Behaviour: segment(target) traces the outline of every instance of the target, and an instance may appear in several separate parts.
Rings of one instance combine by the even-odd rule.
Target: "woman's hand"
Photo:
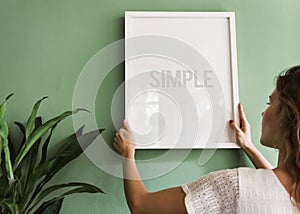
[[[243,108],[241,103],[238,104],[238,109],[240,121],[240,127],[237,125],[235,121],[231,120],[229,121],[230,125],[235,131],[237,142],[240,147],[245,150],[252,149],[254,146],[253,142],[252,144],[250,129],[250,125],[247,120],[244,113]]]
[[[129,125],[127,120],[125,119],[123,122],[123,128],[120,129],[115,135],[114,142],[113,144],[115,148],[121,156],[126,158],[133,159],[134,159],[135,147],[135,142],[134,135]]]
[[[240,147],[244,150],[256,168],[270,169],[274,168],[273,167],[264,157],[254,145],[251,140],[250,125],[248,122],[246,118],[241,104],[239,104],[238,107],[240,122],[240,127],[233,121],[231,120],[229,121],[232,128],[235,130],[237,142]]]

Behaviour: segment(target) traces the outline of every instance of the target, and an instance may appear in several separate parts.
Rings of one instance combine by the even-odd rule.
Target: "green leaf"
[[[5,164],[7,173],[10,180],[10,181],[14,181],[14,174],[12,169],[12,165],[10,157],[10,152],[8,144],[8,127],[6,122],[1,116],[0,118],[0,138],[2,139],[0,143],[2,144],[1,146],[4,153],[5,159]]]
[[[1,136],[0,137],[0,175],[1,177],[4,173],[2,169],[2,156],[3,144],[3,140]]]
[[[15,153],[15,155],[13,159],[12,157],[12,162],[13,164],[17,156],[20,152],[21,147],[25,142],[25,128],[23,124],[17,121],[13,122],[16,124],[20,131],[21,131],[22,137],[21,141],[16,142],[12,142],[11,140],[12,147],[13,145],[13,149]],[[17,170],[19,171],[15,171],[15,174],[17,177],[21,177],[22,173],[21,170]]]
[[[101,129],[83,135],[83,126],[73,135],[61,142],[60,146],[54,155],[50,156],[51,152],[48,152],[52,136],[58,123],[67,117],[83,109],[77,109],[73,111],[67,111],[51,119],[44,124],[41,124],[41,119],[36,116],[41,103],[46,97],[41,99],[36,102],[27,121],[26,127],[19,122],[15,122],[23,135],[22,143],[16,142],[12,142],[15,140],[9,131],[4,117],[6,111],[7,101],[11,96],[10,94],[0,106],[0,200],[0,213],[6,214],[11,213],[28,213],[28,208],[33,206],[32,202],[36,202],[34,209],[39,206],[48,194],[62,188],[74,188],[50,200],[43,203],[35,212],[37,214],[50,214],[59,213],[65,196],[76,193],[86,192],[91,193],[102,192],[102,190],[92,185],[81,183],[73,183],[57,185],[53,186],[42,191],[46,183],[60,170],[70,162],[82,154],[82,149],[77,141],[79,139],[84,149],[91,144],[94,140],[103,130]],[[41,157],[40,161],[37,165],[37,157]],[[41,145],[41,156],[37,156],[40,150]],[[45,142],[40,140],[45,138]]]
[[[42,179],[36,187],[29,201],[26,205],[27,209],[37,196],[38,194],[42,189],[45,184],[59,171],[70,162],[76,158],[83,152],[77,140],[77,136],[79,137],[79,141],[83,144],[84,144],[84,148],[87,148],[94,140],[99,134],[101,134],[104,129],[101,129],[89,132],[81,136],[83,127],[81,127],[76,133],[70,136],[61,142],[59,143],[63,145],[59,148],[55,154],[56,155],[49,160],[45,163],[45,164],[49,162],[50,161],[54,161],[53,165],[52,165],[51,169],[49,169],[47,174],[45,178]]]
[[[57,122],[51,129],[49,134],[43,145],[42,150],[42,154],[41,159],[39,165],[43,164],[47,160],[48,146],[50,142],[53,132],[57,126],[58,124]]]
[[[25,136],[25,128],[23,124],[17,121],[13,122],[16,124],[24,136]]]
[[[3,139],[1,140],[5,141],[3,140],[8,138],[8,127],[6,122],[1,116],[0,119],[0,135]],[[4,143],[3,141],[3,145],[4,147]]]
[[[6,110],[7,100],[14,94],[10,94],[10,95],[6,97],[5,101],[0,105],[0,118],[3,120],[0,123],[0,167],[2,163],[2,152],[4,148],[4,144],[5,142],[4,138],[8,139],[7,138],[8,134],[8,130],[7,125],[4,119],[5,114]],[[4,174],[3,173],[2,170],[0,170],[1,174],[0,175]],[[5,130],[2,130],[3,129]]]
[[[18,154],[19,154],[21,148],[21,144],[22,146],[25,142],[25,128],[23,124],[17,121],[13,122],[15,123],[21,132],[22,134],[22,141],[21,139],[20,143],[14,142],[15,153]]]
[[[22,184],[20,180],[19,181],[18,177],[15,178],[16,180],[13,185],[14,185],[14,192],[13,190],[14,194],[14,202],[18,205],[17,207],[19,210],[22,205],[23,207],[23,205],[22,201],[23,202],[25,198],[24,193],[22,188]]]
[[[63,200],[64,202],[64,198],[60,198],[62,199],[55,201],[52,203],[51,203],[46,207],[45,208],[42,212],[44,214],[59,214],[60,210],[62,206]]]
[[[46,96],[42,98],[36,102],[33,108],[29,118],[27,122],[25,134],[26,140],[27,140],[34,129],[35,125],[36,116],[40,105],[43,100],[49,97]]]
[[[21,164],[21,168],[20,166],[22,172],[21,175],[21,180],[23,185],[24,191],[24,197],[27,198],[34,187],[34,182],[36,181],[32,179],[34,168],[36,167],[36,163],[39,149],[39,146],[41,139],[40,137],[35,144],[32,147],[28,153],[24,158]],[[34,130],[38,129],[42,124],[42,122],[41,117],[37,117],[36,119],[35,117],[35,123]]]
[[[0,199],[6,198],[7,197],[6,193],[8,185],[9,181],[8,183],[8,178],[5,176],[1,176],[0,179]]]
[[[56,159],[56,164],[52,170],[51,169],[51,174],[46,176],[52,176],[70,162],[75,159],[80,155],[82,154],[83,150],[84,150],[96,139],[99,134],[101,134],[104,129],[98,129],[100,130],[95,130],[87,133],[77,138],[73,139],[65,144],[61,146],[56,154],[56,156],[52,158]],[[79,140],[80,144],[78,142]]]
[[[6,111],[6,107],[7,101],[13,94],[13,93],[9,95],[8,95],[5,100],[0,106],[0,117],[4,118],[5,113]]]
[[[53,160],[46,161],[45,163],[41,164],[37,167],[36,168],[33,172],[32,182],[33,180],[34,182],[34,183],[41,178],[50,172],[55,164],[56,164],[56,160],[52,159]]]
[[[29,197],[28,193],[26,198],[23,198],[26,200],[23,200],[25,208],[26,209],[29,207],[32,202],[34,198],[33,199],[33,195],[37,194],[36,191],[36,190],[32,193],[33,190],[36,185],[36,182],[48,173],[50,172],[53,167],[54,163],[55,165],[55,160],[50,160],[52,161],[48,161],[38,166],[34,171],[32,175],[29,184],[28,182],[28,186],[31,186],[26,189],[29,189],[30,194],[32,194],[32,195],[29,199]]]
[[[45,163],[41,164],[34,170],[33,177],[32,179],[34,184],[36,184],[36,181],[44,176],[44,175],[48,174],[56,163],[56,160],[54,159],[52,160],[46,161]],[[35,198],[41,190],[44,184],[48,182],[44,180],[46,179],[44,178],[35,188],[35,189],[30,198],[26,204],[24,209],[27,210],[28,208],[34,200]]]
[[[5,199],[1,201],[0,204],[4,207],[9,210],[11,214],[17,214],[16,211],[16,205],[13,201]]]
[[[69,116],[78,112],[84,109],[77,109],[73,111],[67,111],[56,117],[48,121],[36,130],[32,132],[28,139],[22,147],[20,152],[15,161],[13,166],[13,170],[16,170],[25,156],[40,137],[41,137],[51,128],[58,122],[64,119]]]
[[[74,183],[65,184],[55,185],[44,190],[47,191],[49,195],[49,193],[54,191],[58,189],[66,187],[78,186],[80,187],[75,188],[64,193],[57,197],[55,197],[43,203],[34,213],[35,214],[42,213],[45,208],[56,201],[57,201],[65,197],[66,196],[77,193],[103,193],[103,191],[97,187],[93,185],[85,183],[81,183],[73,182]],[[28,212],[32,210],[38,203],[38,201],[34,206],[29,209]],[[44,197],[45,196],[47,195],[46,191]]]
[[[49,159],[46,163],[47,158],[47,148],[44,148],[45,144],[46,142],[47,144],[47,140],[50,140],[51,134],[52,133],[50,133],[43,146],[42,158],[37,169],[45,167],[43,166],[48,164],[47,163],[48,162],[55,163],[55,165],[57,161],[56,158],[53,158]],[[76,136],[82,136],[82,134],[84,126],[83,126],[79,128],[77,132],[69,136],[63,140],[58,143],[59,144],[64,145],[68,145],[68,143],[73,141],[76,140]],[[60,152],[63,150],[64,146],[61,146],[55,153],[54,157],[57,157],[59,152]],[[45,172],[47,175],[52,169],[52,168]],[[45,175],[46,174],[42,174],[41,176]],[[53,167],[53,164],[50,165]],[[48,148],[48,145],[47,146]]]
[[[78,187],[75,189],[79,189],[84,192],[97,193],[104,193],[102,190],[95,186],[87,183],[79,182],[70,182],[72,183],[54,185],[47,188],[39,194],[39,196],[36,200],[35,204],[31,207],[31,209],[41,202],[46,196],[53,192],[63,188],[72,187]],[[78,193],[76,190],[74,193]],[[74,188],[73,190],[75,190]]]
[[[5,175],[6,177],[6,169],[4,161],[2,161],[0,164],[0,176]],[[1,157],[1,161],[2,160],[4,160],[4,156],[2,153]],[[2,140],[1,136],[0,138],[0,142]]]
[[[6,211],[9,210],[9,213],[14,213],[15,209],[18,209],[18,205],[16,205],[18,196],[17,195],[19,191],[17,182],[10,184],[9,179],[5,176],[1,176],[0,179],[0,207],[4,208]],[[14,206],[15,205],[17,206]]]
[[[11,162],[13,163],[17,155],[17,149],[14,147],[17,146],[13,144],[15,143],[13,142],[11,137],[9,133],[8,138],[8,144],[10,152],[11,158]]]
[[[77,141],[77,139],[83,135],[83,133],[84,125],[80,127],[77,131],[77,132],[69,136],[58,143],[58,145],[60,145],[56,151],[54,157],[53,154],[51,158],[55,158],[56,157],[61,153],[63,152],[61,151],[65,151],[67,147],[75,141],[76,143]]]

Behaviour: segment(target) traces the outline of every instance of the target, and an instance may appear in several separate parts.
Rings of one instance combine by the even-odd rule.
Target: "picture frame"
[[[236,41],[235,12],[161,12],[125,11],[125,116],[129,122],[135,134],[138,149],[205,149],[228,148],[239,148],[235,141],[235,135],[228,122],[231,118],[236,121],[238,117],[237,106],[239,101],[238,88],[238,75]]]

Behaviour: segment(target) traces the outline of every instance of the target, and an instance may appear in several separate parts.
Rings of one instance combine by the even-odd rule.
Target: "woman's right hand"
[[[250,125],[247,120],[244,113],[243,108],[241,104],[239,104],[238,107],[240,122],[240,127],[233,121],[228,121],[230,122],[230,126],[235,130],[236,137],[238,145],[244,150],[256,168],[270,169],[274,168],[273,167],[264,157],[254,145],[251,140]]]
[[[252,144],[251,136],[250,125],[247,120],[241,103],[238,104],[238,108],[240,123],[240,127],[237,125],[235,121],[231,120],[229,121],[230,125],[234,130],[236,135],[237,144],[243,149],[245,150],[252,149],[254,146],[253,142]]]

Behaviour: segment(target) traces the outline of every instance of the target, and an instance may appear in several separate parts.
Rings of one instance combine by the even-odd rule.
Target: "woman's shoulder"
[[[254,186],[258,186],[256,187],[263,186],[264,188],[269,187],[280,187],[280,184],[276,176],[272,170],[270,169],[255,169],[247,167],[239,167],[238,170],[239,182],[240,186],[244,186],[245,187],[250,186],[252,190]]]
[[[289,201],[290,197],[289,193],[286,190],[272,169],[255,169],[244,167],[238,168],[239,180],[240,195],[244,195],[248,199],[250,195],[255,196],[256,200],[258,198],[264,199],[268,198],[271,201],[276,201],[275,199],[281,198],[283,200]]]
[[[225,169],[211,172],[205,175],[190,183],[183,185],[183,189],[185,189],[194,192],[192,191],[198,192],[200,187],[200,189],[204,189],[206,188],[212,190],[216,190],[232,188],[238,190],[239,177],[238,176],[238,168],[234,168],[236,169]]]
[[[223,169],[211,172],[206,175],[206,176],[211,177],[227,176],[234,176],[238,175],[239,168],[235,168],[231,169]]]
[[[270,180],[277,183],[278,181],[277,177],[271,169],[256,169],[248,167],[241,167],[237,169],[240,181],[242,180],[240,179],[251,181],[253,182],[253,179],[258,181],[262,181],[262,183],[265,179],[268,182],[270,182]]]
[[[239,174],[246,174],[260,176],[271,175],[272,177],[273,171],[270,169],[258,169],[247,167],[240,167],[238,168],[237,169]]]
[[[238,190],[238,169],[237,168],[233,169],[227,169],[211,172],[199,178],[195,181],[188,184],[183,185],[182,188],[186,195],[185,202],[188,211],[191,213],[236,213],[237,206]]]
[[[240,213],[297,213],[291,202],[289,193],[285,189],[278,179],[275,173],[270,169],[255,169],[244,167],[238,168],[239,180],[239,205],[238,205]]]

